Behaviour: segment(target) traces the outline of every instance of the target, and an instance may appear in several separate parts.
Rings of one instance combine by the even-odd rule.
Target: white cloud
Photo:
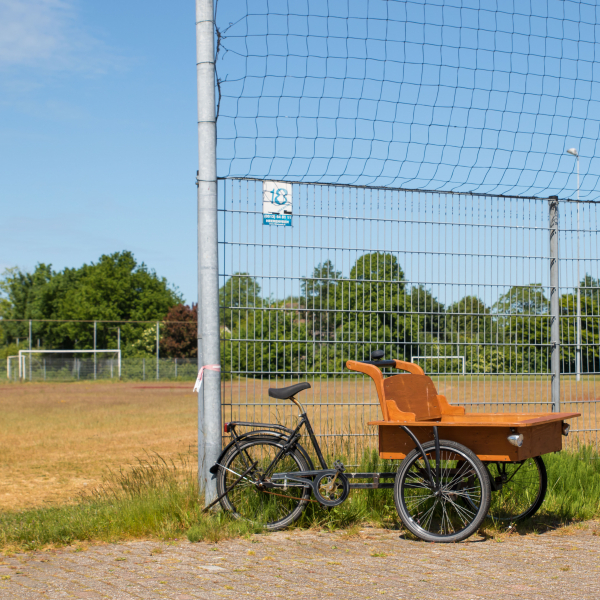
[[[38,67],[55,70],[104,70],[108,57],[102,43],[86,32],[79,19],[75,0],[0,0],[0,67]]]

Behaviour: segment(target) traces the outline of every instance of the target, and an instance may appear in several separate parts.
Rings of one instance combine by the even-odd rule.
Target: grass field
[[[73,501],[82,493],[103,481],[109,469],[134,464],[136,456],[144,456],[144,452],[157,452],[166,457],[174,457],[196,447],[197,413],[197,396],[192,391],[192,385],[168,384],[147,388],[141,383],[95,383],[35,384],[7,384],[0,387],[0,509],[21,509]]]
[[[4,384],[0,388],[0,510],[39,507],[75,501],[81,494],[103,482],[108,472],[136,463],[136,457],[144,457],[146,453],[157,453],[166,459],[196,452],[197,420],[196,395],[192,391],[192,383],[98,383]],[[305,404],[316,429],[324,434],[343,433],[339,444],[328,444],[333,455],[343,448],[350,454],[376,442],[375,431],[365,424],[380,417],[374,388],[368,381],[355,378],[351,380],[312,381],[313,387],[298,396]],[[468,410],[547,410],[548,382],[539,378],[466,379],[457,377],[436,379],[437,388],[454,404],[465,404]],[[255,380],[226,381],[223,386],[224,419],[273,420],[292,424],[296,411],[289,402],[278,402],[273,407],[266,391],[274,382]],[[563,382],[563,410],[584,412],[583,416],[573,428],[598,429],[597,403],[595,399],[596,381],[585,380],[576,387],[573,382]],[[484,407],[471,405],[482,398],[492,403]],[[595,431],[585,442],[597,439]],[[288,380],[277,385],[289,385],[296,381]]]
[[[72,543],[77,540],[119,540],[137,537],[169,538],[187,534],[191,540],[216,539],[253,533],[247,522],[229,522],[226,515],[202,516],[195,474],[197,421],[196,398],[190,383],[134,383],[0,384],[0,548],[28,549]],[[380,464],[376,454],[359,452],[375,437],[365,438],[366,421],[379,417],[372,386],[338,381],[318,381],[301,397],[318,429],[324,433],[343,432],[338,444],[325,444],[330,457],[358,456],[359,470],[389,470],[390,466]],[[548,455],[549,494],[538,523],[553,523],[592,518],[600,514],[600,464],[597,451],[589,447],[579,454]],[[356,499],[330,512],[311,506],[299,524],[304,527],[348,528],[370,521],[397,528],[398,521],[389,490],[356,491]],[[271,416],[291,424],[292,409],[288,403],[278,403],[279,408],[268,407],[267,383],[249,380],[223,383],[225,418],[232,414],[236,417],[260,419]],[[505,381],[503,395],[515,397],[523,383]],[[470,384],[470,397],[467,388],[460,390],[462,397],[476,399],[477,386]],[[440,381],[437,388],[450,396],[449,387],[456,382]],[[531,398],[545,391],[528,382]],[[499,402],[495,410],[512,408]],[[137,458],[150,458],[140,466]]]

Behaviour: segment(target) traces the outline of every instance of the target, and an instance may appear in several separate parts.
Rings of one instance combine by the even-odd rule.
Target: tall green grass
[[[191,541],[218,541],[225,538],[249,535],[260,532],[260,528],[244,521],[237,521],[222,513],[202,514],[203,503],[199,497],[194,464],[190,457],[168,462],[155,455],[142,460],[133,468],[113,473],[104,486],[75,504],[52,508],[0,513],[0,547],[6,550],[28,550],[93,541],[117,541],[135,538],[171,539],[187,537]],[[582,447],[576,452],[565,452],[544,456],[549,478],[547,499],[532,521],[533,526],[542,522],[553,525],[587,520],[600,516],[600,455],[596,449]],[[390,528],[401,527],[394,505],[391,489],[353,491],[345,504],[330,510],[311,502],[295,527],[305,528],[314,527],[351,530],[368,523]],[[356,470],[364,472],[393,471],[397,463],[381,460],[375,451],[365,451]]]
[[[171,539],[184,536],[195,527],[197,539],[216,541],[222,538],[252,533],[257,529],[247,522],[233,522],[224,515],[202,515],[203,503],[199,497],[198,488],[193,466],[188,456],[176,461],[167,462],[157,455],[138,460],[137,466],[111,474],[105,484],[86,497],[82,497],[76,504],[59,507],[0,513],[0,548],[36,549],[47,546],[58,546],[91,541],[114,541],[135,538],[150,538]]]

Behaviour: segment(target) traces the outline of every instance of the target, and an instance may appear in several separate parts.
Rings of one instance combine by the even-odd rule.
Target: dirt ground
[[[0,385],[0,509],[19,509],[73,501],[82,493],[101,482],[109,469],[117,470],[122,466],[130,465],[147,452],[156,452],[167,458],[195,450],[197,437],[197,395],[192,392],[192,385],[170,384],[150,387],[137,383],[133,384],[89,383],[45,384],[26,384]]]
[[[353,534],[304,531],[288,531],[210,544],[177,540],[167,543],[139,541],[117,545],[79,546],[57,551],[0,557],[0,600],[29,600],[69,598],[134,600],[166,599],[185,600],[225,598],[375,599],[422,600],[462,599],[595,600],[600,597],[600,524],[592,522],[537,534],[504,534],[493,540],[475,536],[460,544],[431,544],[403,539],[399,533],[376,529],[365,529]]]

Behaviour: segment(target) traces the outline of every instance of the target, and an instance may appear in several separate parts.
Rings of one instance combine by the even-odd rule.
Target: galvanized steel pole
[[[97,356],[96,352],[97,346],[97,323],[98,322],[94,321],[93,343],[94,351],[94,380],[96,380],[97,376]]]
[[[580,158],[578,153],[576,157],[577,165],[577,304],[576,357],[576,381],[580,381],[582,360],[582,350],[581,346],[582,342],[581,329],[581,320],[580,273]]]
[[[121,342],[120,327],[118,327],[117,330],[118,335],[117,346],[119,352],[118,353],[118,375],[119,381],[121,378]]]
[[[31,352],[32,348],[32,322],[33,321],[29,320],[29,349]],[[29,358],[29,376],[30,382],[32,379],[32,355],[30,351]]]
[[[550,334],[551,340],[551,399],[553,412],[560,412],[560,317],[559,294],[559,261],[558,232],[558,197],[554,196],[550,199],[549,215],[550,219],[549,225],[550,235],[550,318],[551,329]]]
[[[197,180],[198,190],[198,286],[199,290],[198,311],[198,354],[199,366],[210,364],[220,364],[220,347],[218,269],[216,140],[214,14],[213,0],[196,0],[197,81],[198,101],[198,121],[199,167]],[[216,462],[221,450],[221,418],[220,373],[208,369],[204,374],[203,384],[198,397],[198,413],[199,425],[198,442],[199,480],[205,494],[205,505],[210,503],[217,497],[215,477],[208,472],[208,468]]]

